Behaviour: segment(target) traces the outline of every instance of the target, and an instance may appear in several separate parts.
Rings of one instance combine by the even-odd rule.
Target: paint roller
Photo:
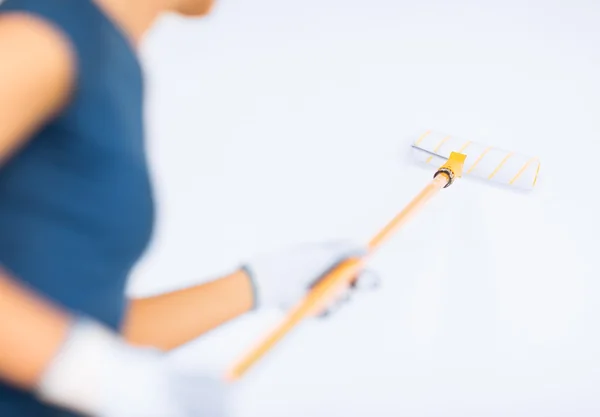
[[[290,332],[305,319],[315,314],[342,289],[351,284],[362,269],[370,256],[400,229],[405,224],[422,209],[425,204],[441,190],[450,186],[464,174],[529,191],[535,187],[540,169],[540,161],[536,158],[483,145],[477,142],[464,140],[437,132],[427,131],[412,143],[413,152],[417,160],[429,165],[438,164],[432,180],[405,208],[372,238],[368,245],[369,253],[366,257],[350,259],[342,263],[316,284],[298,304],[288,312],[280,324],[271,331],[246,353],[227,371],[226,380],[233,381],[240,379],[262,358],[270,351]]]
[[[532,190],[536,185],[541,164],[538,158],[485,145],[481,143],[460,138],[433,131],[427,131],[412,143],[413,154],[417,160],[430,165],[438,165],[449,158],[451,151],[467,154],[464,167],[464,174],[472,177],[526,191]]]

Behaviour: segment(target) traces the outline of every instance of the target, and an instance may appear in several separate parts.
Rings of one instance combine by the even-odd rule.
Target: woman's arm
[[[173,349],[192,340],[209,331],[249,311],[253,305],[253,293],[251,281],[245,273],[240,271],[214,281],[189,288],[157,296],[131,300],[123,331],[125,337],[131,344],[152,346],[165,350]]]
[[[53,28],[48,24],[27,15],[0,15],[0,160],[5,161],[15,149],[29,138],[32,133],[59,111],[68,101],[74,77],[74,62],[68,42]]]
[[[60,348],[70,326],[70,320],[67,314],[22,287],[6,275],[1,275],[0,280],[0,343],[0,376],[8,382],[26,389],[32,389],[38,381],[42,373]]]
[[[165,350],[173,349],[200,336],[206,332],[248,311],[255,306],[277,307],[286,310],[293,307],[316,281],[341,262],[349,258],[362,256],[366,253],[363,247],[352,242],[341,241],[315,243],[283,248],[273,253],[262,254],[247,262],[241,270],[218,280],[186,289],[154,297],[135,300],[131,302],[124,329],[124,335],[133,344],[152,346]],[[328,310],[337,298],[334,294],[331,299],[319,309]],[[347,289],[341,288],[339,296],[347,295]]]
[[[73,77],[73,66],[71,54],[68,44],[55,29],[40,21],[26,15],[2,15],[0,19],[0,161],[4,161],[38,128],[58,111],[68,101]],[[0,271],[0,378],[13,384],[28,389],[33,388],[45,368],[61,345],[70,323],[70,318],[65,312],[26,289],[6,273]]]

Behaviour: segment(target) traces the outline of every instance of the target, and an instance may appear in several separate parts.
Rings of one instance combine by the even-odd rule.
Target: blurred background
[[[220,0],[212,16],[199,21],[165,16],[142,49],[148,87],[147,126],[159,208],[159,223],[152,247],[131,280],[131,293],[148,294],[180,287],[233,270],[250,254],[293,243],[333,238],[368,239],[428,182],[433,172],[412,164],[407,154],[409,143],[428,128],[538,157],[543,161],[539,185],[533,193],[523,194],[465,179],[442,194],[375,257],[371,265],[384,281],[380,291],[362,295],[327,321],[308,321],[241,382],[236,396],[239,417],[479,416],[597,416],[600,412],[600,285],[597,270],[598,199],[596,189],[600,102],[600,3],[594,0],[477,2],[354,0],[288,2],[279,0]],[[172,359],[185,366],[222,371],[281,317],[276,311],[251,314],[175,352]]]

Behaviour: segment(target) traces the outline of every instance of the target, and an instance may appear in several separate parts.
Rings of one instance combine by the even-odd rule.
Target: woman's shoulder
[[[112,60],[112,63],[132,66],[136,71],[139,64],[136,52],[124,32],[93,0],[8,0],[4,2],[0,1],[0,17],[11,17],[18,16],[23,20],[28,20],[38,25],[43,25],[55,34],[55,38],[60,38],[63,47],[68,46],[72,55],[75,59],[75,69],[77,73],[93,71],[100,66],[105,65],[109,59],[117,57],[118,61]]]
[[[4,157],[3,153],[19,144],[34,128],[47,120],[66,105],[74,84],[74,57],[67,41],[60,31],[44,20],[24,13],[16,12],[14,13],[0,14],[0,90],[0,150],[0,158]]]

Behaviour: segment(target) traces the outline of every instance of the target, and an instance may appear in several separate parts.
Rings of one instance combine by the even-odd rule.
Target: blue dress
[[[91,316],[116,330],[120,326],[124,311],[126,278],[145,250],[151,237],[154,214],[153,199],[144,143],[143,116],[143,75],[136,53],[120,29],[90,0],[6,0],[0,7],[0,13],[26,12],[47,20],[64,33],[70,41],[77,60],[75,91],[69,104],[58,116],[39,129],[21,149],[0,167],[0,266],[26,285],[72,312]],[[61,417],[74,415],[40,404],[28,393],[0,383],[0,417]]]

